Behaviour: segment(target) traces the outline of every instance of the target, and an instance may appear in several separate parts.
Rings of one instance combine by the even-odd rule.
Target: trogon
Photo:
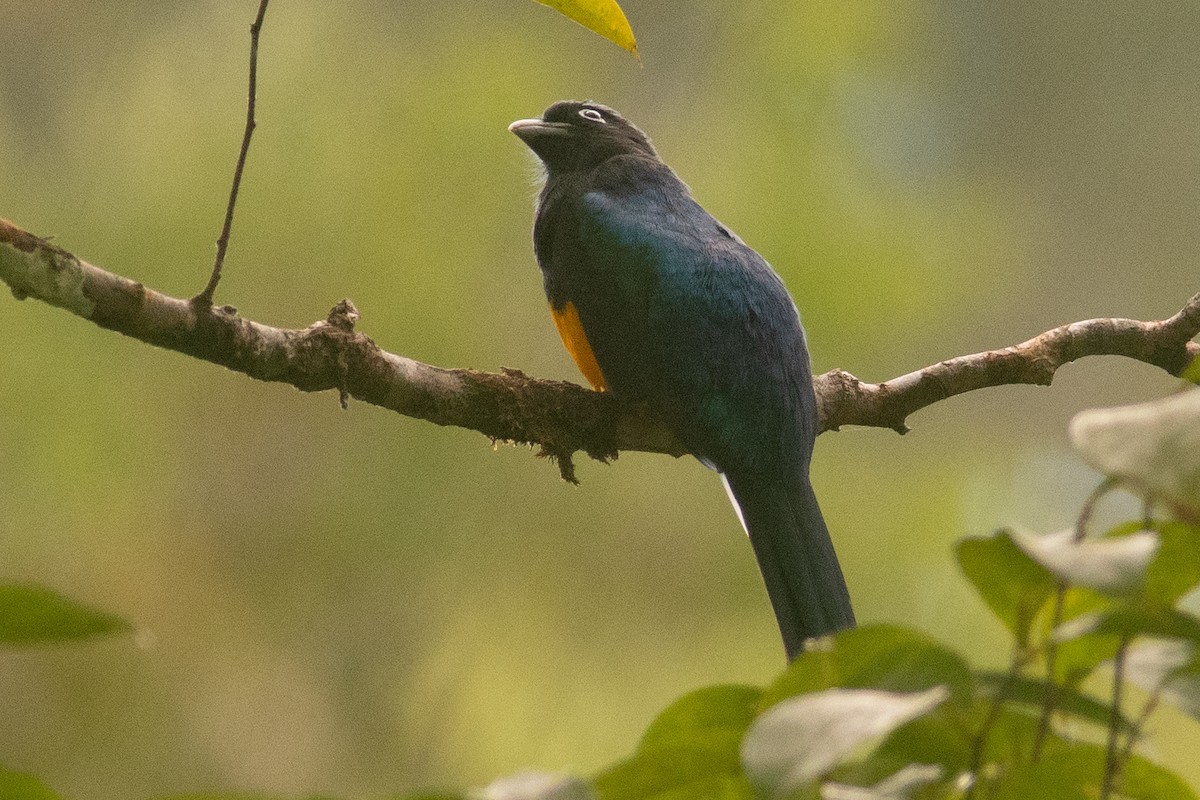
[[[593,102],[564,101],[553,104],[540,118],[518,120],[509,127],[538,157],[547,171],[535,213],[534,248],[554,322],[568,351],[592,387],[646,405],[699,460],[719,473],[752,544],[790,659],[802,651],[804,639],[854,626],[855,620],[846,585],[808,474],[818,421],[809,355],[799,314],[782,281],[763,258],[695,202],[688,188],[658,156],[647,135],[612,109]]]

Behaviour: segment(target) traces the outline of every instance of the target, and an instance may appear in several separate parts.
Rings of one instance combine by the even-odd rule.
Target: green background
[[[348,295],[364,314],[359,326],[383,347],[430,363],[580,380],[552,330],[530,246],[535,160],[505,126],[565,97],[608,102],[646,129],[701,202],[776,265],[803,311],[817,371],[839,367],[876,382],[955,355],[1016,343],[1058,324],[1097,316],[1167,317],[1200,287],[1200,4],[1097,2],[625,2],[643,62],[529,0],[323,3],[279,0],[269,10],[260,50],[259,121],[218,300],[270,325],[304,327]],[[472,786],[526,768],[589,772],[625,755],[655,710],[704,683],[769,680],[784,660],[751,553],[715,477],[691,460],[626,453],[610,467],[581,462],[577,489],[529,452],[353,403],[262,383],[109,333],[46,305],[0,297],[0,581],[36,581],[130,619],[139,633],[83,645],[0,651],[0,764],[36,773],[69,798],[133,798],[214,788],[372,796],[429,786]],[[206,281],[243,121],[248,27],[256,2],[12,2],[0,2],[0,214],[95,263],[171,295],[190,296]],[[1163,395],[1175,382],[1147,365],[1094,358],[1062,369],[1053,388],[1007,387],[956,398],[913,416],[911,435],[852,429],[820,437],[813,475],[862,620],[912,624],[998,665],[1007,639],[952,565],[952,541],[1010,523],[1044,531],[1067,525],[1097,478],[1069,452],[1064,426],[1078,409]],[[1166,713],[1151,726],[1156,756],[1198,782],[1195,724]],[[1105,518],[1132,512],[1110,501]]]

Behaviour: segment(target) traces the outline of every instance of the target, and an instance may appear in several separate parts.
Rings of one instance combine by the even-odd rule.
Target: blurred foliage
[[[115,616],[87,608],[43,587],[0,585],[0,644],[23,644],[78,639],[128,629],[127,624]]]
[[[1150,466],[1134,477],[1114,469],[1085,503],[1074,527],[1061,534],[1037,535],[1002,530],[991,537],[962,539],[957,549],[961,569],[1012,634],[1010,669],[1001,673],[970,668],[966,657],[910,628],[875,624],[814,640],[770,686],[718,685],[694,691],[675,701],[652,722],[629,757],[587,779],[546,772],[521,772],[463,794],[410,794],[407,800],[750,800],[755,797],[812,800],[968,800],[978,797],[1054,800],[1197,800],[1181,778],[1135,752],[1158,703],[1168,701],[1200,721],[1200,619],[1175,605],[1200,579],[1200,527],[1172,518],[1169,509],[1200,510],[1200,485],[1184,495],[1155,492],[1178,467],[1170,459],[1147,457]],[[1150,454],[1178,452],[1178,442],[1200,426],[1200,405],[1190,404],[1181,418],[1178,401],[1200,397],[1199,389],[1098,417],[1096,411],[1081,412],[1074,426],[1077,449],[1088,456],[1137,429],[1170,427],[1175,434],[1157,436]],[[1098,537],[1086,537],[1095,505],[1121,481],[1136,487],[1145,503],[1142,518]],[[0,616],[11,630],[57,631],[45,610],[20,592],[0,592]],[[0,798],[14,800],[54,798],[36,778],[0,771]],[[1078,691],[1084,678],[1103,677],[1111,665],[1109,701]],[[1067,605],[1067,594],[1081,587],[1095,593],[1094,603]],[[1129,714],[1127,680],[1144,689],[1138,712]],[[250,794],[201,794],[175,800],[250,800]],[[1072,648],[1078,669],[1064,673],[1057,665],[1061,649]],[[1200,733],[1192,729],[1188,742],[1195,747]]]
[[[273,4],[262,37],[257,130],[218,300],[275,325],[307,325],[348,294],[365,314],[361,327],[386,348],[445,366],[520,367],[531,374],[577,380],[547,316],[529,239],[535,167],[504,126],[568,96],[610,103],[646,129],[702,202],[777,266],[803,310],[818,371],[838,366],[875,381],[957,354],[1013,343],[1064,322],[1098,316],[1167,317],[1193,292],[1200,253],[1200,108],[1183,101],[1200,81],[1200,7],[1188,0],[1157,5],[783,2],[760,4],[625,0],[643,62],[531,3],[296,3]],[[610,467],[580,465],[581,489],[563,485],[550,465],[472,435],[266,385],[110,335],[48,307],[0,298],[0,582],[44,585],[130,621],[139,633],[76,646],[0,652],[0,761],[72,798],[152,797],[236,786],[249,794],[379,796],[414,787],[480,785],[519,766],[589,775],[622,758],[652,709],[698,684],[767,684],[782,660],[754,560],[714,479],[695,463],[628,453]],[[6,3],[0,36],[0,214],[90,260],[177,296],[198,291],[206,278],[242,125],[249,3]],[[1156,398],[1175,384],[1151,368],[1107,359],[1063,369],[1051,390],[1017,386],[959,398],[920,413],[907,437],[851,430],[819,441],[813,475],[862,620],[915,626],[992,669],[1006,660],[1006,630],[944,557],[955,535],[1004,523],[1049,531],[1066,526],[1096,481],[1069,453],[1065,422],[1082,407]],[[1149,733],[1163,763],[1200,782],[1188,719],[1161,713]],[[1115,501],[1102,514],[1135,517],[1137,501]]]
[[[6,800],[58,800],[58,796],[35,777],[31,775],[9,771],[0,766],[0,796]]]

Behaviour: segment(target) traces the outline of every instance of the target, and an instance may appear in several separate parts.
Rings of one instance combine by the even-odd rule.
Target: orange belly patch
[[[551,305],[551,315],[565,347],[584,376],[596,391],[606,391],[606,383],[586,336],[576,308],[571,302],[567,302],[561,309],[556,309]]]

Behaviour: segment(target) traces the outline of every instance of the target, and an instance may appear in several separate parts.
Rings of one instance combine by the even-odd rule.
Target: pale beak
[[[526,142],[547,136],[568,136],[571,126],[565,123],[547,122],[539,118],[532,119],[523,119],[515,121],[508,126],[508,130]]]

